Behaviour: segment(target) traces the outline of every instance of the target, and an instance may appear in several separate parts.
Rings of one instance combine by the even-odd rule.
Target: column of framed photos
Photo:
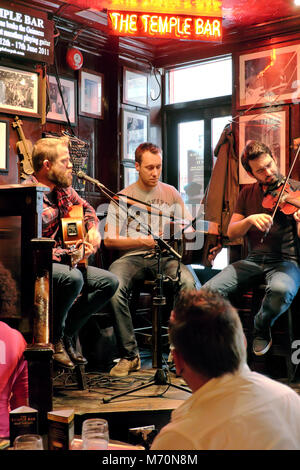
[[[239,129],[238,136],[238,147],[240,156],[248,140],[258,140],[266,144],[272,151],[282,174],[286,175],[289,158],[289,109],[291,104],[298,104],[300,97],[300,43],[284,47],[271,47],[263,51],[249,52],[239,55],[239,87],[237,91],[237,104]],[[247,184],[255,181],[247,174],[240,163],[239,168],[239,184]]]
[[[136,181],[138,175],[135,169],[135,149],[142,143],[148,141],[149,129],[149,117],[148,98],[149,78],[147,73],[125,67],[123,69],[123,94],[122,99],[123,105],[121,109],[121,162],[123,167],[124,187]]]

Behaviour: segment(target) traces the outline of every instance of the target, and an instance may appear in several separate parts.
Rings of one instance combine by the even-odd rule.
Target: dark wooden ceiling
[[[56,32],[60,38],[83,50],[99,55],[104,51],[109,51],[112,46],[117,47],[120,54],[134,59],[138,57],[158,66],[170,66],[176,63],[189,62],[200,58],[234,51],[235,44],[243,42],[248,45],[256,41],[273,35],[292,34],[300,30],[300,7],[294,6],[294,0],[222,0],[223,24],[223,39],[222,44],[209,44],[197,41],[127,38],[113,39],[109,34],[107,23],[106,6],[110,0],[48,0],[16,0],[12,3],[36,8],[52,15],[56,26]]]

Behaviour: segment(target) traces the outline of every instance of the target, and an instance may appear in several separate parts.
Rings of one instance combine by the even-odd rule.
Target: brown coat
[[[227,237],[227,228],[234,210],[239,193],[238,170],[239,161],[234,149],[234,136],[232,132],[232,127],[228,123],[223,131],[216,147],[214,153],[217,158],[207,190],[203,200],[205,212],[205,219],[218,225],[219,234],[223,237]],[[233,244],[241,244],[242,240],[236,240]]]

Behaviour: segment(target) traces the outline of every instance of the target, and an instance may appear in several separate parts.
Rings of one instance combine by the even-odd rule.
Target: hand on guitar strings
[[[92,245],[93,251],[93,253],[96,253],[100,246],[101,241],[101,237],[99,232],[96,227],[92,227],[88,232],[86,236],[85,241]]]
[[[71,248],[69,255],[70,255],[70,267],[73,268],[77,266],[77,264],[84,260],[87,260],[92,253],[94,252],[93,245],[90,243],[84,240],[78,240],[75,245]]]

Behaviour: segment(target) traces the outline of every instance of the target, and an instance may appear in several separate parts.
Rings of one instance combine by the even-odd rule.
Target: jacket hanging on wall
[[[203,201],[205,213],[205,219],[218,225],[219,232],[223,240],[224,244],[243,244],[242,238],[230,243],[227,236],[228,226],[236,204],[239,192],[238,171],[238,166],[239,162],[234,149],[234,137],[231,124],[226,125],[214,150],[214,155],[218,158],[213,169],[211,178],[204,197]]]

